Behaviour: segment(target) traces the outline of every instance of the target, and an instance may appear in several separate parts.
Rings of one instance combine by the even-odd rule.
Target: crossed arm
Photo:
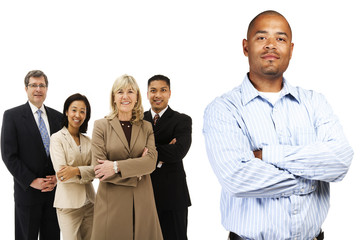
[[[226,105],[218,101],[216,106],[212,105],[205,111],[203,132],[205,137],[207,151],[209,159],[215,173],[224,189],[235,196],[244,197],[275,197],[288,196],[299,193],[307,182],[311,190],[315,180],[328,182],[341,180],[345,175],[350,165],[353,153],[345,138],[338,120],[331,112],[329,106],[323,104],[316,124],[317,141],[301,146],[297,146],[274,144],[265,145],[258,149],[253,149],[250,144],[249,133],[245,133],[238,121]]]

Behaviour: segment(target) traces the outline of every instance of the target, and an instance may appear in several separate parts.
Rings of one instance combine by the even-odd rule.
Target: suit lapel
[[[123,130],[120,124],[120,121],[116,117],[110,120],[110,124],[116,133],[123,144],[127,150],[129,152],[130,152],[129,145]]]
[[[85,138],[80,132],[79,134],[80,138],[80,142],[81,152],[78,146],[73,138],[66,127],[62,127],[61,131],[69,145],[73,154],[79,155],[79,157],[81,160],[82,161],[78,163],[81,164],[84,158],[83,155],[86,156],[86,154],[89,150],[88,151],[89,146],[86,144],[85,143]],[[75,157],[78,158],[78,156]]]
[[[130,151],[132,151],[137,139],[140,131],[141,125],[142,123],[140,122],[136,122],[138,123],[134,123],[132,126],[131,138],[130,143]]]
[[[171,118],[174,112],[170,107],[169,105],[167,109],[164,113],[159,119],[157,122],[157,123],[154,127],[153,117],[152,119],[151,109],[145,113],[144,114],[144,119],[152,123],[153,127],[154,128],[158,128],[161,124],[161,123],[165,121],[166,118]]]
[[[44,107],[46,111],[46,113],[48,120],[50,128],[50,137],[54,132],[54,124],[58,123],[57,122],[57,120],[58,119],[54,118],[53,114],[51,114],[48,108],[44,105]]]
[[[45,156],[47,156],[46,153],[45,149],[39,129],[35,120],[34,115],[31,110],[29,103],[24,104],[23,119],[24,124],[28,130],[31,136],[32,134],[34,141],[37,141],[37,145],[42,149]]]
[[[153,125],[153,118],[152,120],[151,110],[150,110],[144,113],[144,119],[152,123]]]
[[[76,143],[73,139],[71,135],[66,127],[63,127],[61,130],[61,132],[66,140],[70,146],[72,150],[72,151],[76,151],[77,147]]]
[[[88,142],[84,139],[87,138],[82,134],[80,132],[80,139],[81,153],[79,154],[86,156],[86,155],[90,149],[89,150],[87,149],[91,147],[91,145],[87,144],[84,144]]]
[[[171,118],[174,112],[169,106],[168,108],[160,118],[157,123],[156,126],[160,126],[162,123],[166,122],[167,117],[168,118]]]

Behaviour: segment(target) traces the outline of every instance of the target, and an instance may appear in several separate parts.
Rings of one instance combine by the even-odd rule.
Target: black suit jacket
[[[187,115],[174,111],[169,107],[153,127],[156,147],[158,152],[158,162],[160,161],[164,162],[161,168],[156,168],[154,172],[151,175],[155,199],[158,210],[173,210],[186,208],[191,205],[189,193],[186,180],[186,176],[183,165],[183,159],[186,155],[191,145],[192,119]],[[144,119],[152,123],[153,125],[153,121],[150,110],[144,113]],[[171,145],[169,144],[173,138],[176,138],[176,143]]]
[[[37,203],[42,200],[53,200],[55,189],[50,192],[44,193],[29,186],[33,180],[37,178],[55,174],[50,157],[47,156],[39,130],[30,107],[29,103],[16,107],[8,110],[4,112],[1,134],[1,150],[3,161],[14,178],[14,192],[15,202],[20,204],[31,205]],[[46,113],[48,118],[51,135],[61,129],[62,114],[55,110],[45,106]]]

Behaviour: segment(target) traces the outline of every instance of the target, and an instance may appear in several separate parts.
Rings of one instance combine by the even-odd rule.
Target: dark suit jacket
[[[3,161],[14,178],[14,192],[15,202],[20,204],[31,205],[43,200],[53,200],[55,189],[51,192],[44,193],[29,186],[33,180],[39,177],[44,177],[55,174],[50,157],[47,156],[39,130],[30,107],[29,102],[25,104],[8,110],[4,112],[1,136],[1,150]],[[56,132],[61,129],[62,114],[55,110],[45,106],[46,113],[48,118],[51,134]]]
[[[189,150],[191,143],[192,119],[187,115],[174,111],[169,107],[153,127],[155,139],[155,143],[158,153],[158,162],[160,161],[164,162],[161,168],[156,168],[154,172],[151,175],[155,199],[158,210],[173,210],[186,208],[191,205],[190,198],[186,181],[186,175],[184,169],[182,160]],[[151,122],[153,125],[153,121],[150,110],[144,113],[144,119]],[[175,144],[169,145],[170,141],[175,138],[177,140]]]

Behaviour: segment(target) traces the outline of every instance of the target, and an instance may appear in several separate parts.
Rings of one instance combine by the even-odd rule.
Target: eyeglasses
[[[34,84],[28,84],[27,86],[31,88],[36,88],[40,87],[38,88],[43,89],[47,87],[45,84],[38,84],[40,85]]]

